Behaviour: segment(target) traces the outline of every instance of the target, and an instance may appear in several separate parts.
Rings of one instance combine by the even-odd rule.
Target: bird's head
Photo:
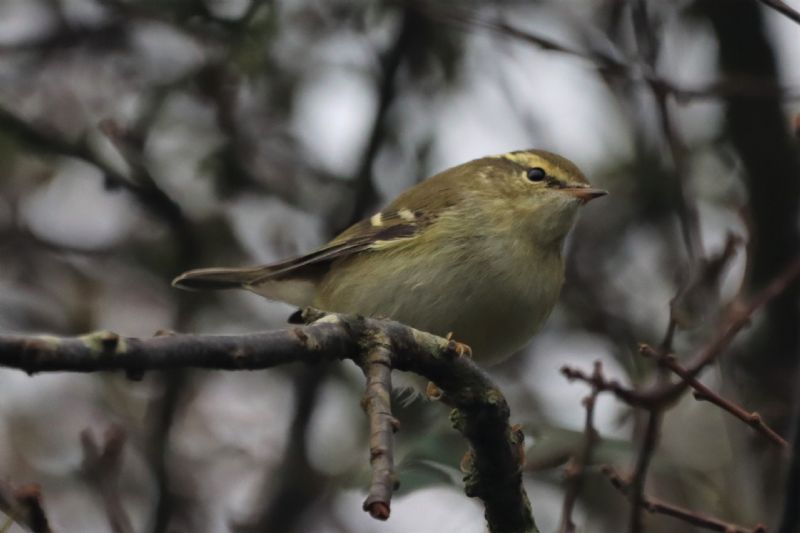
[[[560,242],[572,227],[579,207],[607,193],[603,190],[592,188],[583,174],[575,164],[563,157],[548,151],[531,149],[482,158],[472,162],[472,187],[481,204],[489,213],[505,220],[504,227],[516,228],[523,227],[532,233],[533,237],[543,242]]]

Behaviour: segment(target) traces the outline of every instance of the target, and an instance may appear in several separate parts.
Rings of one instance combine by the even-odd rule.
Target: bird
[[[388,318],[436,335],[451,337],[470,347],[477,364],[494,365],[523,348],[541,327],[556,304],[564,281],[563,245],[581,206],[608,193],[592,187],[577,166],[566,158],[546,150],[530,149],[479,158],[443,171],[409,188],[377,213],[349,227],[324,246],[305,255],[258,267],[206,268],[187,271],[174,279],[173,286],[184,289],[243,289],[299,307],[311,306],[325,311]]]

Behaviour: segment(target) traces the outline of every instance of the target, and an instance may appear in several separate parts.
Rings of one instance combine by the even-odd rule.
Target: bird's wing
[[[353,225],[321,249],[306,255],[264,267],[263,276],[255,278],[251,284],[256,284],[269,279],[280,278],[289,274],[298,274],[302,276],[305,269],[323,266],[327,267],[332,261],[359,253],[386,249],[415,237],[431,223],[433,217],[427,217],[405,210],[401,213],[389,211],[379,213],[368,219],[363,220]]]
[[[389,209],[353,225],[324,247],[305,255],[265,266],[234,268],[207,268],[188,271],[177,277],[173,282],[173,286],[186,289],[210,289],[249,288],[263,293],[268,291],[255,290],[260,286],[289,278],[302,282],[312,283],[322,275],[334,260],[373,250],[382,250],[415,237],[433,221],[433,217],[420,210],[412,211],[408,209],[394,210]],[[293,302],[297,298],[285,298],[275,294],[276,299]]]
[[[325,246],[309,254],[266,266],[238,268],[217,268],[194,270],[184,273],[173,281],[173,286],[189,289],[211,289],[246,288],[272,299],[280,300],[300,306],[309,305],[315,293],[317,284],[335,260],[353,256],[357,254],[387,250],[420,236],[431,226],[439,214],[445,212],[458,201],[464,174],[469,172],[477,162],[472,162],[448,170],[426,180],[424,188],[419,184],[405,191],[381,212],[353,225]]]

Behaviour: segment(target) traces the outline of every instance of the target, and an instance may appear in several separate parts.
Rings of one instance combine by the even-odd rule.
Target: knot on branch
[[[19,367],[29,375],[35,374],[39,368],[39,362],[42,354],[52,348],[47,343],[59,341],[56,339],[52,341],[45,337],[36,338],[26,339],[22,342],[19,359]]]
[[[81,338],[88,348],[94,353],[99,356],[107,356],[114,355],[117,351],[124,352],[124,340],[117,334],[108,330],[103,330],[86,335]]]

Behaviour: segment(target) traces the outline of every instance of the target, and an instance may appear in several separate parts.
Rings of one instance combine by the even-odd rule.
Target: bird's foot
[[[444,395],[444,392],[436,385],[432,382],[429,381],[426,388],[425,393],[426,396],[429,400],[436,401],[440,400]]]
[[[471,347],[463,343],[458,342],[453,339],[453,332],[449,332],[445,338],[449,341],[451,349],[460,357],[466,357],[472,360],[472,351]]]

